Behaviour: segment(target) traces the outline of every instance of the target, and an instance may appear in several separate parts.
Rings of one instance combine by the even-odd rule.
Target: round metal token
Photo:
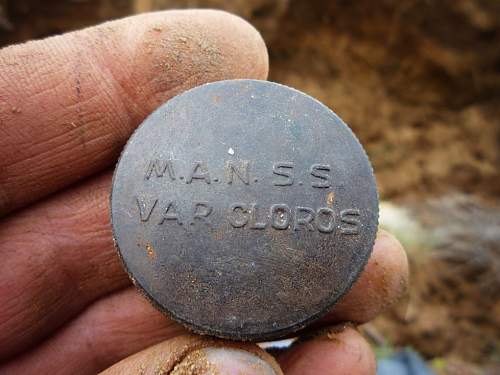
[[[111,202],[113,233],[124,265],[133,282],[156,307],[198,333],[240,340],[266,340],[280,337],[300,329],[326,313],[352,285],[364,267],[373,247],[378,218],[378,198],[372,168],[363,149],[349,128],[329,109],[313,98],[289,87],[265,81],[249,80],[231,80],[207,84],[188,91],[168,101],[148,117],[131,137],[122,154],[114,175]]]

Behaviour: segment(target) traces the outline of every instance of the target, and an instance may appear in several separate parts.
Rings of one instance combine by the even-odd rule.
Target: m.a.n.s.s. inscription
[[[329,164],[314,163],[310,165],[306,173],[304,180],[297,178],[296,166],[294,162],[286,161],[275,162],[270,164],[268,172],[259,177],[252,168],[252,163],[247,160],[226,161],[223,166],[222,170],[210,169],[208,163],[204,161],[194,161],[187,166],[183,165],[178,161],[171,159],[153,159],[148,161],[146,171],[144,177],[145,181],[153,181],[157,179],[182,182],[186,184],[191,184],[197,182],[208,184],[219,183],[225,183],[229,185],[238,183],[246,185],[254,184],[259,182],[259,178],[270,176],[272,185],[285,187],[295,185],[302,185],[307,184],[314,188],[327,188],[331,187],[331,173],[332,169]]]

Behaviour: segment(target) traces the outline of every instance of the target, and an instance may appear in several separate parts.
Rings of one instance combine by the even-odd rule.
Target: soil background
[[[409,346],[423,355],[438,372],[452,374],[499,373],[500,349],[500,6],[499,0],[383,0],[379,1],[261,0],[110,0],[68,1],[0,0],[0,46],[48,36],[136,13],[162,9],[194,7],[208,7],[228,10],[247,19],[261,31],[269,48],[271,69],[269,79],[295,87],[321,100],[341,116],[351,127],[367,150],[375,169],[382,199],[392,202],[382,212],[382,224],[397,233],[408,250],[412,271],[412,281],[409,299],[366,328],[370,337],[384,337],[377,344],[392,347]]]

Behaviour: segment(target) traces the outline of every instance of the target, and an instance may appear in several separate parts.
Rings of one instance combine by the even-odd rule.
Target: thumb
[[[274,358],[254,344],[230,342],[191,335],[184,335],[168,340],[144,350],[123,360],[101,373],[101,375],[114,375],[139,374],[143,375],[156,374],[185,375],[205,375],[220,374],[235,375],[244,373],[246,375],[284,375]]]

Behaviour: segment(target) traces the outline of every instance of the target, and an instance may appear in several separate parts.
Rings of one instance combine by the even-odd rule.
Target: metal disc
[[[207,84],[188,91],[168,101],[148,117],[131,137],[122,154],[114,175],[111,202],[113,233],[124,265],[133,282],[156,307],[198,333],[240,340],[269,340],[296,331],[325,314],[351,286],[364,267],[373,247],[378,217],[378,198],[372,168],[363,149],[349,128],[329,109],[311,97],[291,88],[271,82],[252,80],[231,80]]]

